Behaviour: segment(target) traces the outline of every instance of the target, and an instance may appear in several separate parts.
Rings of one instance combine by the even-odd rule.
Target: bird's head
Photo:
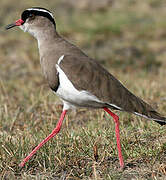
[[[32,7],[34,8],[29,8],[22,12],[21,17],[22,18],[13,23],[6,26],[6,29],[10,29],[17,26],[21,28],[24,32],[28,32],[34,36],[35,37],[37,37],[37,34],[50,28],[52,28],[56,29],[56,26],[54,18],[51,12],[48,10],[44,8],[36,7]]]

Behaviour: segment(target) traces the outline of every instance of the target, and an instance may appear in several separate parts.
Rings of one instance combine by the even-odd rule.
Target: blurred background
[[[23,156],[23,152],[25,153],[29,152],[28,143],[33,146],[50,132],[57,120],[61,111],[61,106],[59,101],[49,89],[41,73],[37,43],[33,37],[17,28],[6,31],[4,26],[9,24],[20,18],[20,16],[24,9],[31,7],[43,7],[49,9],[53,14],[56,20],[58,32],[67,39],[81,48],[87,54],[98,61],[104,66],[117,78],[134,93],[149,102],[153,107],[158,109],[161,113],[166,114],[166,0],[147,0],[145,1],[131,0],[46,0],[35,1],[33,0],[23,1],[13,0],[1,0],[0,19],[0,125],[1,145],[8,149],[16,149],[16,152],[10,156],[3,148],[0,150],[1,160],[0,166],[5,178],[6,168],[9,167],[9,176],[18,169],[12,164],[18,163]],[[70,114],[71,125],[69,125],[73,132],[79,135],[78,127],[87,127],[87,119],[96,119],[96,117],[102,117],[101,112],[95,111],[90,115],[88,110],[87,114],[79,112],[77,116]],[[121,115],[122,123],[122,136],[127,137],[123,128],[139,126],[145,127],[144,120],[138,121],[133,120],[133,115]],[[37,141],[29,138],[43,128],[45,133],[38,135]],[[26,146],[20,152],[20,148],[16,145],[19,140]],[[102,124],[99,119],[97,126],[108,127],[108,124]],[[17,143],[8,143],[11,137],[17,140]],[[96,126],[91,124],[90,127],[94,130]],[[160,133],[161,137],[165,138],[164,134]],[[69,129],[66,124],[64,128]],[[129,158],[130,153],[125,157]],[[137,132],[134,128],[132,132]],[[162,164],[160,160],[158,164]],[[142,174],[146,174],[143,170]],[[128,123],[131,119],[131,124]],[[75,129],[72,125],[75,124]],[[78,172],[78,177],[81,177]],[[24,140],[19,139],[24,138]]]

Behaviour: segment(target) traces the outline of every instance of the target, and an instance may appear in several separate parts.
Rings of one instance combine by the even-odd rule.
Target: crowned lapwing
[[[18,26],[25,32],[28,32],[37,39],[40,57],[40,61],[43,73],[50,87],[63,102],[63,111],[55,129],[53,130],[51,134],[42,141],[23,161],[20,165],[22,168],[28,160],[35,154],[37,150],[60,131],[63,120],[66,114],[67,110],[79,107],[82,108],[103,108],[106,112],[112,116],[115,123],[115,129],[117,144],[120,166],[122,168],[124,167],[124,163],[121,150],[119,127],[119,117],[110,110],[114,110],[125,111],[146,118],[153,120],[162,125],[166,124],[166,118],[162,116],[148,104],[132,93],[126,88],[112,75],[96,61],[88,56],[77,47],[64,39],[57,33],[55,20],[51,12],[44,8],[35,7],[24,10],[20,19],[13,23],[5,27],[8,29]]]

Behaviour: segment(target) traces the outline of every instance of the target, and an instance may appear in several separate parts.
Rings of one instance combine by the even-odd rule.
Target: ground
[[[81,48],[90,56],[96,59],[127,87],[135,94],[149,103],[162,114],[166,114],[166,85],[165,81],[166,73],[166,20],[165,1],[151,0],[146,1],[126,0],[113,1],[108,5],[97,5],[97,8],[91,8],[85,5],[81,6],[66,0],[47,1],[41,0],[39,4],[32,0],[19,2],[15,0],[1,0],[0,23],[0,118],[0,179],[73,179],[127,179],[154,179],[161,180],[165,179],[166,173],[166,127],[158,125],[157,123],[126,113],[116,112],[120,119],[120,127],[122,150],[126,166],[123,171],[119,170],[119,164],[118,160],[114,127],[114,123],[110,116],[102,110],[79,109],[68,113],[64,122],[60,133],[38,151],[36,155],[28,162],[24,168],[20,169],[18,165],[25,156],[44,138],[49,134],[56,125],[62,109],[62,105],[58,98],[50,91],[48,86],[41,73],[37,44],[35,39],[17,28],[7,31],[4,30],[4,26],[16,20],[20,17],[20,13],[26,8],[34,6],[41,6],[50,9],[53,13],[56,19],[58,32],[66,38]],[[98,155],[97,162],[94,158]]]

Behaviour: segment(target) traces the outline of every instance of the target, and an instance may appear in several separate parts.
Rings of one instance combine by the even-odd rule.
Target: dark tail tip
[[[156,122],[161,125],[161,126],[166,125],[166,122],[158,121],[155,120],[155,122]]]

